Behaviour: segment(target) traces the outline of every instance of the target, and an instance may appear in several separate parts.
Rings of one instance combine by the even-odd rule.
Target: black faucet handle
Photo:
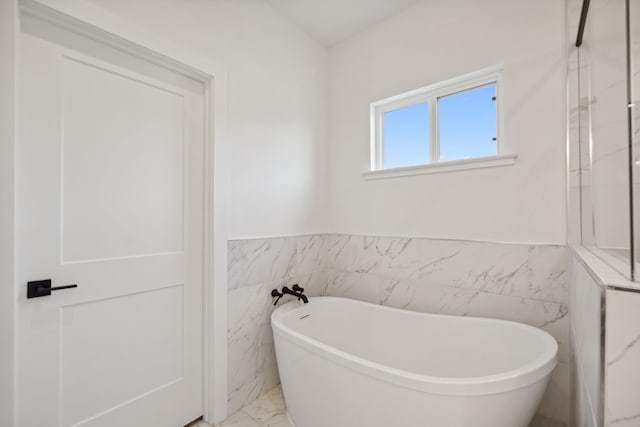
[[[274,305],[273,303],[274,307],[284,295],[284,294],[279,292],[277,289],[273,289],[271,292],[271,296],[274,298],[278,298],[274,301]]]
[[[292,290],[300,293],[304,292],[304,288],[300,287],[298,284],[294,284],[292,287]]]

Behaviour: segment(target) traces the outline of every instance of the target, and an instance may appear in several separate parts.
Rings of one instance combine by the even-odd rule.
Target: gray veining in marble
[[[640,394],[638,394],[640,379],[640,293],[612,290],[607,290],[606,344],[605,349],[606,358],[605,383],[605,425],[627,427],[640,425]]]
[[[243,407],[221,423],[219,427],[294,427],[287,415],[282,391],[280,387],[276,387],[256,400]],[[205,424],[201,427],[209,426]]]
[[[329,243],[329,269],[375,275],[396,279],[404,279],[414,282],[476,290],[494,294],[507,295],[549,302],[566,303],[567,287],[567,248],[560,246],[504,244],[462,241],[376,237],[345,235],[331,235]]]
[[[322,234],[293,237],[281,237],[270,239],[237,240],[229,242],[229,258],[228,265],[229,281],[228,304],[228,403],[229,411],[233,412],[258,398],[279,383],[279,378],[270,323],[270,316],[274,308],[270,294],[271,289],[299,284],[308,296],[325,295],[327,286],[326,247],[326,238]],[[288,296],[283,298],[283,302],[293,298]]]
[[[576,425],[591,425],[596,426],[602,418],[600,402],[603,398],[600,385],[601,369],[600,347],[601,343],[600,338],[602,333],[601,322],[601,289],[582,265],[574,256],[571,261],[570,288],[569,306],[572,314],[570,327],[572,352],[573,356],[571,361],[573,374],[571,378],[574,392],[572,407],[572,418]]]
[[[544,399],[538,411],[539,415],[563,425],[568,425],[570,392],[569,372],[570,350],[568,305],[568,248],[559,246],[504,244],[479,242],[344,235],[329,235],[328,248],[328,295],[346,297],[410,310],[435,313],[498,318],[526,323],[548,331],[559,343],[559,364],[554,372]]]
[[[282,237],[280,238],[244,240],[230,241],[228,245],[228,277],[230,290],[276,280],[281,280],[293,276],[295,267],[297,254],[297,239],[292,237]]]
[[[272,288],[297,283],[306,288],[309,295],[325,295],[346,297],[410,310],[467,316],[493,317],[523,322],[547,330],[559,343],[559,365],[553,373],[551,383],[538,413],[541,419],[554,420],[562,425],[567,423],[569,392],[569,320],[567,306],[567,248],[558,246],[505,244],[477,242],[344,235],[332,234],[229,242],[229,411],[237,410],[263,394],[278,382],[269,318],[272,308],[268,293]]]

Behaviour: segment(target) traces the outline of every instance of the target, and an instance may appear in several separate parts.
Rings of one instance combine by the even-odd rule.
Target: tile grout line
[[[240,409],[240,413],[241,412],[256,423],[261,427],[265,427],[263,423],[252,416],[247,412],[246,412],[245,408],[249,406],[255,402],[256,401],[260,399],[260,397],[253,402]]]

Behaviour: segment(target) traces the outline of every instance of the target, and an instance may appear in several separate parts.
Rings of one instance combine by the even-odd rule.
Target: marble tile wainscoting
[[[572,314],[570,320],[570,329],[572,350],[571,367],[572,398],[571,405],[571,425],[590,427],[602,425],[603,416],[601,403],[603,399],[601,387],[602,376],[601,361],[602,310],[603,292],[602,288],[578,259],[577,254],[571,258],[569,289],[569,310]]]
[[[640,425],[640,396],[637,392],[640,381],[640,308],[640,284],[629,280],[589,250],[581,247],[574,247],[571,266],[570,293],[572,356],[572,425],[590,427],[600,426],[611,427],[615,426],[628,427]]]
[[[547,330],[558,340],[560,347],[559,364],[554,373],[538,415],[536,425],[568,426],[569,412],[569,330],[567,303],[567,281],[568,249],[562,246],[503,244],[446,240],[376,237],[335,234],[263,239],[229,241],[229,414],[245,406],[279,383],[269,319],[274,308],[268,295],[271,288],[299,283],[310,296],[325,295],[346,297],[410,310],[459,315],[493,317],[523,322]]]
[[[409,310],[468,316],[491,317],[516,321],[539,327],[548,332],[559,342],[559,362],[538,412],[538,419],[547,418],[550,425],[568,425],[570,401],[569,360],[569,320],[567,304],[568,294],[568,250],[565,246],[507,244],[414,238],[398,238],[343,235],[330,235],[328,245],[328,295],[346,297]]]
[[[303,287],[307,296],[317,296],[325,293],[327,282],[326,236],[322,235],[307,235],[303,236],[239,240],[228,241],[228,413],[231,414],[250,403],[279,384],[270,319],[274,307],[269,296],[271,289],[286,285],[290,287],[296,282]],[[294,298],[285,295],[283,301]]]
[[[606,295],[605,382],[605,427],[632,427],[640,425],[640,396],[638,392],[640,385],[640,291],[618,290],[609,288]]]

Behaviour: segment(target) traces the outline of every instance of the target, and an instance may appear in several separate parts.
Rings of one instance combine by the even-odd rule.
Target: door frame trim
[[[15,247],[14,243],[15,221],[15,152],[16,130],[16,83],[17,79],[16,64],[18,25],[18,13],[17,0],[0,1],[0,93],[4,93],[0,100],[0,271],[0,425],[14,426],[16,417],[15,393],[16,333],[16,290],[14,284],[14,259]]]
[[[209,59],[176,44],[90,3],[78,0],[19,0],[19,16],[27,15],[95,40],[192,78],[202,83],[204,87],[204,132],[205,138],[204,195],[203,300],[203,408],[205,421],[216,423],[226,418],[227,414],[227,239],[228,207],[228,112],[229,78],[226,67],[212,63]],[[16,296],[12,300],[12,311],[17,312],[18,302]],[[14,352],[14,376],[18,361],[16,348]],[[13,290],[14,296],[18,294],[19,284],[15,282]],[[13,395],[17,401],[17,384],[13,384]]]

